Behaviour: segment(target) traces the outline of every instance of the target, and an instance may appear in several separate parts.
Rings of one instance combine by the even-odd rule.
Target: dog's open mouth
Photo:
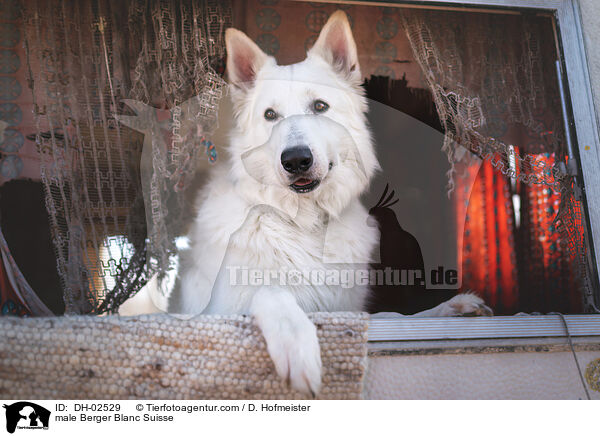
[[[306,193],[310,192],[316,188],[319,184],[321,180],[315,179],[300,178],[290,185],[290,186],[295,192],[300,193]]]

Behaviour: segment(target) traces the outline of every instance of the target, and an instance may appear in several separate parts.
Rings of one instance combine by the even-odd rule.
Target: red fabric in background
[[[566,313],[581,313],[581,295],[577,278],[577,261],[562,242],[562,236],[553,223],[560,203],[560,195],[541,185],[528,185],[521,183],[517,185],[516,192],[520,197],[521,206],[520,210],[521,218],[520,226],[516,227],[509,179],[493,166],[490,161],[484,161],[479,168],[472,166],[469,171],[478,173],[471,190],[460,177],[457,182],[457,213],[466,213],[462,244],[459,248],[462,257],[463,289],[470,289],[482,296],[498,315],[510,315],[520,311],[545,313],[555,311]],[[535,155],[551,167],[554,160],[553,155]]]
[[[467,202],[465,202],[465,189],[469,189],[460,180],[457,188],[463,192],[463,199],[460,213],[466,213],[466,219],[463,233],[462,256],[463,289],[468,289],[480,294],[497,313],[514,313],[517,309],[519,288],[515,254],[513,213],[512,201],[509,189],[509,183],[504,176],[492,166],[491,161],[484,161],[480,167]],[[469,171],[478,171],[476,166]]]

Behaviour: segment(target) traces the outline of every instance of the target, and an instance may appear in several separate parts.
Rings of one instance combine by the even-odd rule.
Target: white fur
[[[282,270],[300,268],[312,270],[364,266],[370,261],[379,237],[377,228],[367,224],[368,213],[358,200],[378,166],[366,120],[367,103],[360,87],[360,75],[355,46],[345,13],[336,11],[325,26],[317,42],[304,61],[293,65],[279,66],[240,31],[232,29],[227,30],[228,70],[236,112],[227,165],[217,170],[199,197],[199,207],[190,236],[191,248],[181,255],[180,285],[171,298],[169,311],[181,313],[253,314],[265,338],[277,372],[297,389],[316,394],[320,388],[321,362],[316,330],[304,312],[319,311],[361,311],[369,288],[356,285],[349,289],[333,285],[231,285],[229,267],[248,267],[263,270]],[[310,146],[314,159],[310,177],[321,179],[321,184],[311,193],[299,194],[289,188],[290,181],[280,162],[282,150],[299,144]],[[317,98],[327,102],[330,108],[326,113],[315,114],[310,107]],[[268,107],[280,114],[276,121],[268,121],[262,116]]]

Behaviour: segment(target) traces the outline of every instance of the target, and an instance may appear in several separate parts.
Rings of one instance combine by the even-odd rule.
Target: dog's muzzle
[[[311,167],[313,163],[313,156],[311,150],[305,146],[296,146],[283,151],[281,155],[281,162],[284,169],[291,174],[296,174],[308,171]]]
[[[320,180],[307,177],[307,173],[312,166],[314,161],[312,153],[309,147],[305,146],[296,146],[284,150],[281,155],[281,162],[283,169],[292,176],[297,176],[292,184],[289,185],[291,189],[298,193],[308,193],[315,189],[319,185]]]

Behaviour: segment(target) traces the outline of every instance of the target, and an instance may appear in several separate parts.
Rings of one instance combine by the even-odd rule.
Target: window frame
[[[562,65],[562,83],[565,93],[566,110],[573,141],[578,153],[579,175],[583,180],[582,204],[585,210],[585,233],[588,240],[588,269],[586,302],[599,307],[598,274],[600,266],[600,244],[600,140],[597,115],[587,61],[579,0],[395,0],[381,1],[373,0],[351,1],[323,0],[293,0],[354,5],[454,10],[468,12],[488,12],[509,13],[518,9],[553,15],[555,19],[557,44]],[[370,320],[369,341],[431,340],[440,339],[480,339],[530,337],[581,336],[600,336],[600,314],[566,315],[563,319],[558,315],[524,316],[506,316],[490,318],[378,318]]]

